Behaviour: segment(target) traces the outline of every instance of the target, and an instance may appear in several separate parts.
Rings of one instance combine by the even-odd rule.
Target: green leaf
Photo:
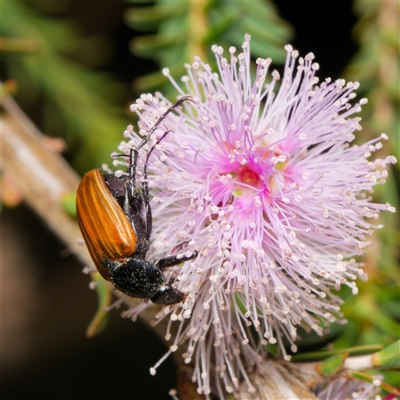
[[[343,365],[344,362],[348,356],[348,352],[344,352],[346,353],[339,354],[328,358],[318,364],[317,369],[323,376],[328,377],[333,375],[339,371]]]
[[[171,36],[167,37],[165,36],[161,37],[157,35],[149,35],[147,36],[142,36],[133,40],[131,46],[131,50],[137,55],[142,57],[151,58],[155,58],[154,52],[159,52],[163,50],[168,49],[173,46],[181,45],[185,42],[185,38],[180,35]]]
[[[133,8],[126,11],[125,15],[125,19],[128,25],[137,30],[144,31],[150,31],[155,29],[160,23],[169,18],[179,15],[183,15],[187,11],[187,7],[185,2],[175,2],[177,3],[168,2],[161,5],[151,7],[141,8]]]
[[[372,361],[375,366],[390,368],[400,368],[400,339],[379,352],[372,355]]]
[[[336,350],[326,350],[315,352],[309,352],[298,354],[292,356],[292,361],[297,362],[312,361],[316,361],[325,359],[328,357],[338,355],[345,353],[351,356],[366,354],[370,354],[378,349],[382,349],[383,345],[363,345],[365,346],[350,347],[342,349]]]

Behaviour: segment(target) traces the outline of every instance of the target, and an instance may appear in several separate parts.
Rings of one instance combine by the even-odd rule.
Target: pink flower
[[[355,399],[360,400],[381,400],[380,395],[379,397],[381,380],[377,377],[372,383],[356,379],[351,379],[344,376],[339,376],[332,379],[332,378],[321,384],[315,390],[316,397],[320,400],[353,400]]]
[[[268,354],[268,345],[277,343],[285,359],[290,359],[282,339],[291,342],[291,351],[295,352],[299,326],[322,335],[326,326],[340,318],[341,299],[331,292],[346,284],[357,294],[356,279],[364,275],[362,267],[353,257],[362,254],[369,244],[368,237],[379,225],[374,225],[381,210],[395,211],[391,206],[373,203],[371,197],[375,185],[384,183],[387,175],[386,164],[396,161],[394,157],[369,161],[370,154],[381,148],[384,135],[361,146],[353,145],[354,132],[360,130],[360,118],[356,117],[366,99],[352,105],[359,83],[327,80],[320,82],[316,76],[318,68],[311,53],[302,59],[291,46],[286,46],[287,56],[283,77],[276,71],[268,73],[272,59],[258,59],[254,79],[250,70],[249,36],[245,38],[240,55],[231,47],[227,59],[223,57],[223,48],[212,46],[218,67],[216,72],[198,58],[187,67],[187,76],[181,78],[187,88],[182,89],[169,77],[179,94],[192,96],[196,103],[184,102],[183,110],[169,115],[153,136],[153,142],[167,130],[172,130],[152,154],[149,166],[153,216],[153,247],[159,254],[168,254],[180,242],[189,240],[186,250],[189,256],[197,248],[200,256],[180,267],[171,269],[167,275],[177,277],[177,287],[188,295],[186,303],[166,307],[158,314],[157,319],[169,318],[167,337],[172,342],[168,354],[185,345],[184,362],[193,364],[193,380],[197,382],[199,393],[210,394],[212,386],[222,397],[224,391],[235,392],[240,379],[248,380],[247,372]],[[140,134],[144,135],[171,104],[161,94],[142,96],[132,108],[140,118]],[[121,144],[119,151],[127,152],[141,140],[130,126],[125,133],[129,141]],[[135,316],[148,304],[143,304],[124,313],[130,317]],[[143,150],[141,161],[143,166],[145,154]]]

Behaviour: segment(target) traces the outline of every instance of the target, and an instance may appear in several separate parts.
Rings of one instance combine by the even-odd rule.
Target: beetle
[[[162,258],[155,264],[145,259],[149,249],[152,229],[152,215],[147,177],[147,168],[150,156],[156,145],[160,143],[171,131],[167,130],[148,151],[143,169],[143,182],[140,188],[136,184],[137,163],[139,151],[147,142],[164,118],[186,100],[194,102],[190,96],[184,96],[164,113],[159,118],[138,146],[130,150],[129,165],[126,176],[118,177],[112,173],[103,175],[99,169],[92,170],[85,174],[81,181],[77,191],[77,217],[80,229],[90,254],[98,271],[105,280],[109,281],[121,292],[131,297],[149,299],[154,303],[164,305],[174,304],[185,301],[186,295],[172,286],[172,282],[166,282],[163,272],[165,268],[174,266],[197,257],[197,250],[192,255],[180,257],[173,255]],[[182,247],[186,242],[179,244],[176,248]]]

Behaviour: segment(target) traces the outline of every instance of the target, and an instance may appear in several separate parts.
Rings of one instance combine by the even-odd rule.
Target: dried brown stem
[[[26,116],[11,97],[5,97],[2,102],[1,128],[2,140],[2,171],[11,176],[26,202],[64,243],[71,248],[81,261],[86,264],[91,264],[90,257],[84,246],[77,246],[78,240],[81,236],[77,223],[66,214],[62,207],[62,196],[75,191],[79,182],[79,177],[59,154],[45,145],[44,137]]]

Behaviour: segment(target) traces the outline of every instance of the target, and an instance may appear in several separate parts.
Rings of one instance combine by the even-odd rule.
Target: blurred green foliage
[[[398,4],[389,2],[367,2],[360,0],[354,0],[354,10],[359,19],[354,29],[354,36],[360,46],[358,52],[348,66],[344,74],[346,79],[361,82],[359,96],[369,98],[361,113],[363,130],[358,136],[359,144],[377,136],[382,132],[386,133],[390,139],[383,142],[383,148],[373,157],[382,158],[390,154],[399,158],[400,142],[400,118],[398,113],[400,102],[399,71],[400,39],[399,33]],[[377,231],[371,239],[373,244],[363,259],[369,278],[367,282],[359,282],[359,292],[357,296],[347,295],[343,310],[349,321],[342,336],[336,341],[335,348],[341,348],[355,344],[368,344],[379,343],[388,345],[400,336],[400,270],[399,266],[400,250],[399,216],[383,211],[379,223],[383,223],[385,228]],[[373,196],[377,202],[388,203],[400,210],[399,181],[400,166],[398,162],[390,168],[386,185],[377,186]],[[378,220],[370,223],[378,224]]]
[[[353,31],[354,37],[360,47],[358,52],[348,66],[345,72],[345,78],[361,82],[360,92],[368,98],[369,102],[363,109],[364,129],[366,128],[370,137],[375,136],[377,132],[386,132],[390,138],[392,154],[399,158],[400,152],[400,116],[398,112],[400,104],[399,75],[400,44],[399,25],[399,4],[394,2],[366,2],[362,0],[354,0],[354,11],[359,19]],[[399,163],[396,168],[400,169]]]
[[[162,90],[164,94],[173,90],[168,80],[161,72],[161,68],[168,67],[171,74],[179,83],[179,78],[186,73],[184,63],[192,62],[195,55],[214,67],[214,58],[210,48],[215,43],[227,49],[231,46],[241,47],[246,33],[251,35],[251,52],[254,57],[271,57],[275,63],[282,64],[286,56],[283,46],[293,38],[293,30],[289,24],[278,16],[277,9],[271,0],[253,2],[239,1],[226,1],[220,0],[169,2],[157,0],[154,5],[146,7],[133,7],[126,12],[125,17],[128,25],[139,31],[146,32],[156,30],[156,34],[149,34],[135,38],[131,43],[131,51],[138,56],[154,59],[161,67],[159,72],[148,74],[136,80],[134,85],[139,89],[145,91],[151,91],[156,88]],[[143,4],[143,1],[131,0],[128,2]]]
[[[115,104],[122,95],[124,88],[108,75],[88,68],[74,60],[73,53],[90,53],[92,58],[101,57],[102,48],[101,41],[84,42],[76,27],[67,21],[44,15],[36,11],[31,7],[40,2],[33,1],[26,5],[22,2],[12,1],[2,3],[2,21],[1,28],[3,61],[6,67],[8,79],[16,80],[19,88],[17,98],[22,104],[41,107],[41,113],[44,133],[51,136],[57,136],[65,138],[70,154],[74,155],[72,162],[75,168],[82,173],[93,167],[109,161],[109,155],[122,139],[122,133],[129,121],[120,105]]]

